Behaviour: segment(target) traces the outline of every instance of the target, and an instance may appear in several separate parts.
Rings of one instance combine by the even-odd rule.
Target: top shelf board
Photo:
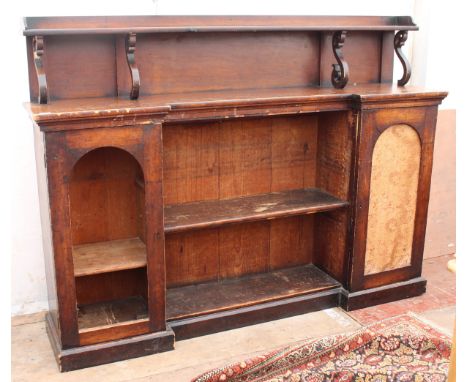
[[[418,30],[410,16],[90,16],[81,17],[25,17],[24,22],[25,26],[24,35],[28,36],[41,35],[100,34],[123,34],[131,32],[140,33],[217,32],[296,31],[333,31],[342,30],[351,31],[355,30],[368,31]]]

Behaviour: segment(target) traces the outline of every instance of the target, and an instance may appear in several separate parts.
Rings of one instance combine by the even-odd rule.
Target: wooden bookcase
[[[401,51],[409,30],[417,30],[410,17],[227,17],[118,16],[100,17],[25,18],[31,99],[27,106],[33,120],[50,311],[47,316],[47,331],[61,371],[65,371],[170,350],[177,340],[336,306],[350,310],[425,293],[426,282],[421,275],[437,107],[447,93],[406,87],[412,70]],[[403,77],[393,85],[394,50],[403,65]]]

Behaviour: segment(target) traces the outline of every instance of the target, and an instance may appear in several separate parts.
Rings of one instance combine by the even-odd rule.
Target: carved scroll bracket
[[[127,34],[126,41],[126,46],[125,44],[126,49],[127,61],[130,71],[132,81],[132,85],[130,93],[130,99],[136,99],[139,97],[140,83],[140,78],[139,71],[136,65],[135,59],[136,41],[136,33],[131,33]]]
[[[408,83],[411,76],[411,67],[409,62],[405,55],[403,54],[402,49],[403,46],[407,40],[408,35],[408,31],[398,31],[395,36],[394,41],[394,45],[395,51],[402,65],[403,69],[403,74],[402,78],[398,82],[398,86],[403,86]]]
[[[33,47],[33,52],[34,62],[38,83],[38,102],[41,104],[46,104],[48,100],[48,94],[46,76],[43,63],[44,43],[43,36],[34,36],[32,41]]]
[[[342,48],[346,39],[347,31],[338,31],[333,34],[332,42],[333,52],[338,64],[332,64],[333,71],[332,69],[331,79],[332,83],[335,88],[341,89],[345,87],[348,81],[349,77],[349,68],[347,63],[344,59]]]

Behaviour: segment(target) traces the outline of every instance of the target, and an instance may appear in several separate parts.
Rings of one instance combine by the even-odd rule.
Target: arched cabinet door
[[[424,293],[426,282],[421,276],[423,254],[432,166],[432,161],[438,100],[432,100],[431,103],[408,105],[408,101],[391,102],[388,106],[381,103],[369,105],[361,103],[357,115],[358,131],[356,143],[357,158],[355,171],[352,225],[350,231],[351,245],[348,278],[343,306],[350,310]]]

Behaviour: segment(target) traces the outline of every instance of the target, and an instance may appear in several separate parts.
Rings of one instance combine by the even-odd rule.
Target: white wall
[[[2,36],[9,46],[3,49],[2,62],[8,57],[8,67],[0,71],[2,78],[0,93],[7,89],[9,94],[1,103],[3,116],[8,112],[2,126],[5,150],[0,150],[5,157],[1,161],[5,168],[1,173],[12,172],[1,178],[9,180],[5,184],[11,191],[11,196],[2,199],[2,212],[9,209],[10,215],[1,213],[7,229],[2,231],[7,239],[1,243],[10,242],[12,247],[4,250],[2,254],[11,254],[11,297],[12,315],[34,312],[47,308],[46,286],[44,269],[34,157],[33,129],[21,104],[28,100],[28,88],[25,45],[22,29],[22,16],[68,15],[162,14],[285,14],[376,15],[413,15],[416,8],[416,22],[419,15],[426,25],[444,24],[439,28],[422,34],[417,43],[429,48],[411,50],[411,40],[406,50],[416,63],[421,64],[421,69],[415,69],[415,79],[422,84],[427,80],[436,88],[451,90],[450,106],[461,106],[461,88],[457,80],[460,67],[456,73],[456,51],[446,53],[446,40],[448,36],[447,30],[454,30],[447,9],[440,5],[433,17],[425,14],[424,0],[398,0],[382,2],[367,0],[301,1],[297,0],[279,1],[264,1],[242,0],[225,2],[221,1],[143,0],[136,1],[120,0],[82,0],[75,2],[42,0],[38,1],[27,0],[21,3],[11,10],[1,22],[3,30]],[[452,62],[447,80],[442,81],[441,70],[445,70],[447,62]],[[450,60],[441,59],[441,51],[449,55]],[[443,12],[445,19],[438,17]],[[428,36],[432,41],[425,43]],[[400,73],[398,64],[396,70]]]
[[[1,230],[11,244],[3,253],[11,255],[11,315],[30,313],[47,309],[47,296],[40,224],[34,153],[32,125],[22,104],[29,100],[25,40],[22,34],[23,25],[22,17],[27,16],[91,15],[136,14],[154,14],[156,5],[152,0],[126,1],[104,0],[106,1],[82,0],[74,2],[63,1],[57,2],[44,0],[40,1],[27,0],[12,9],[8,14],[3,14],[2,27],[2,34],[8,42],[8,48],[2,52],[8,55],[8,65],[0,71],[2,89],[9,89],[9,96],[2,96],[2,115],[7,112],[7,119],[2,121],[4,148],[0,151],[4,157],[1,161],[5,168],[2,174],[11,173],[1,178],[10,180],[4,185],[10,187],[11,195],[2,199],[2,211],[9,210],[9,218],[5,225],[6,229]],[[1,214],[4,220],[5,214]]]

